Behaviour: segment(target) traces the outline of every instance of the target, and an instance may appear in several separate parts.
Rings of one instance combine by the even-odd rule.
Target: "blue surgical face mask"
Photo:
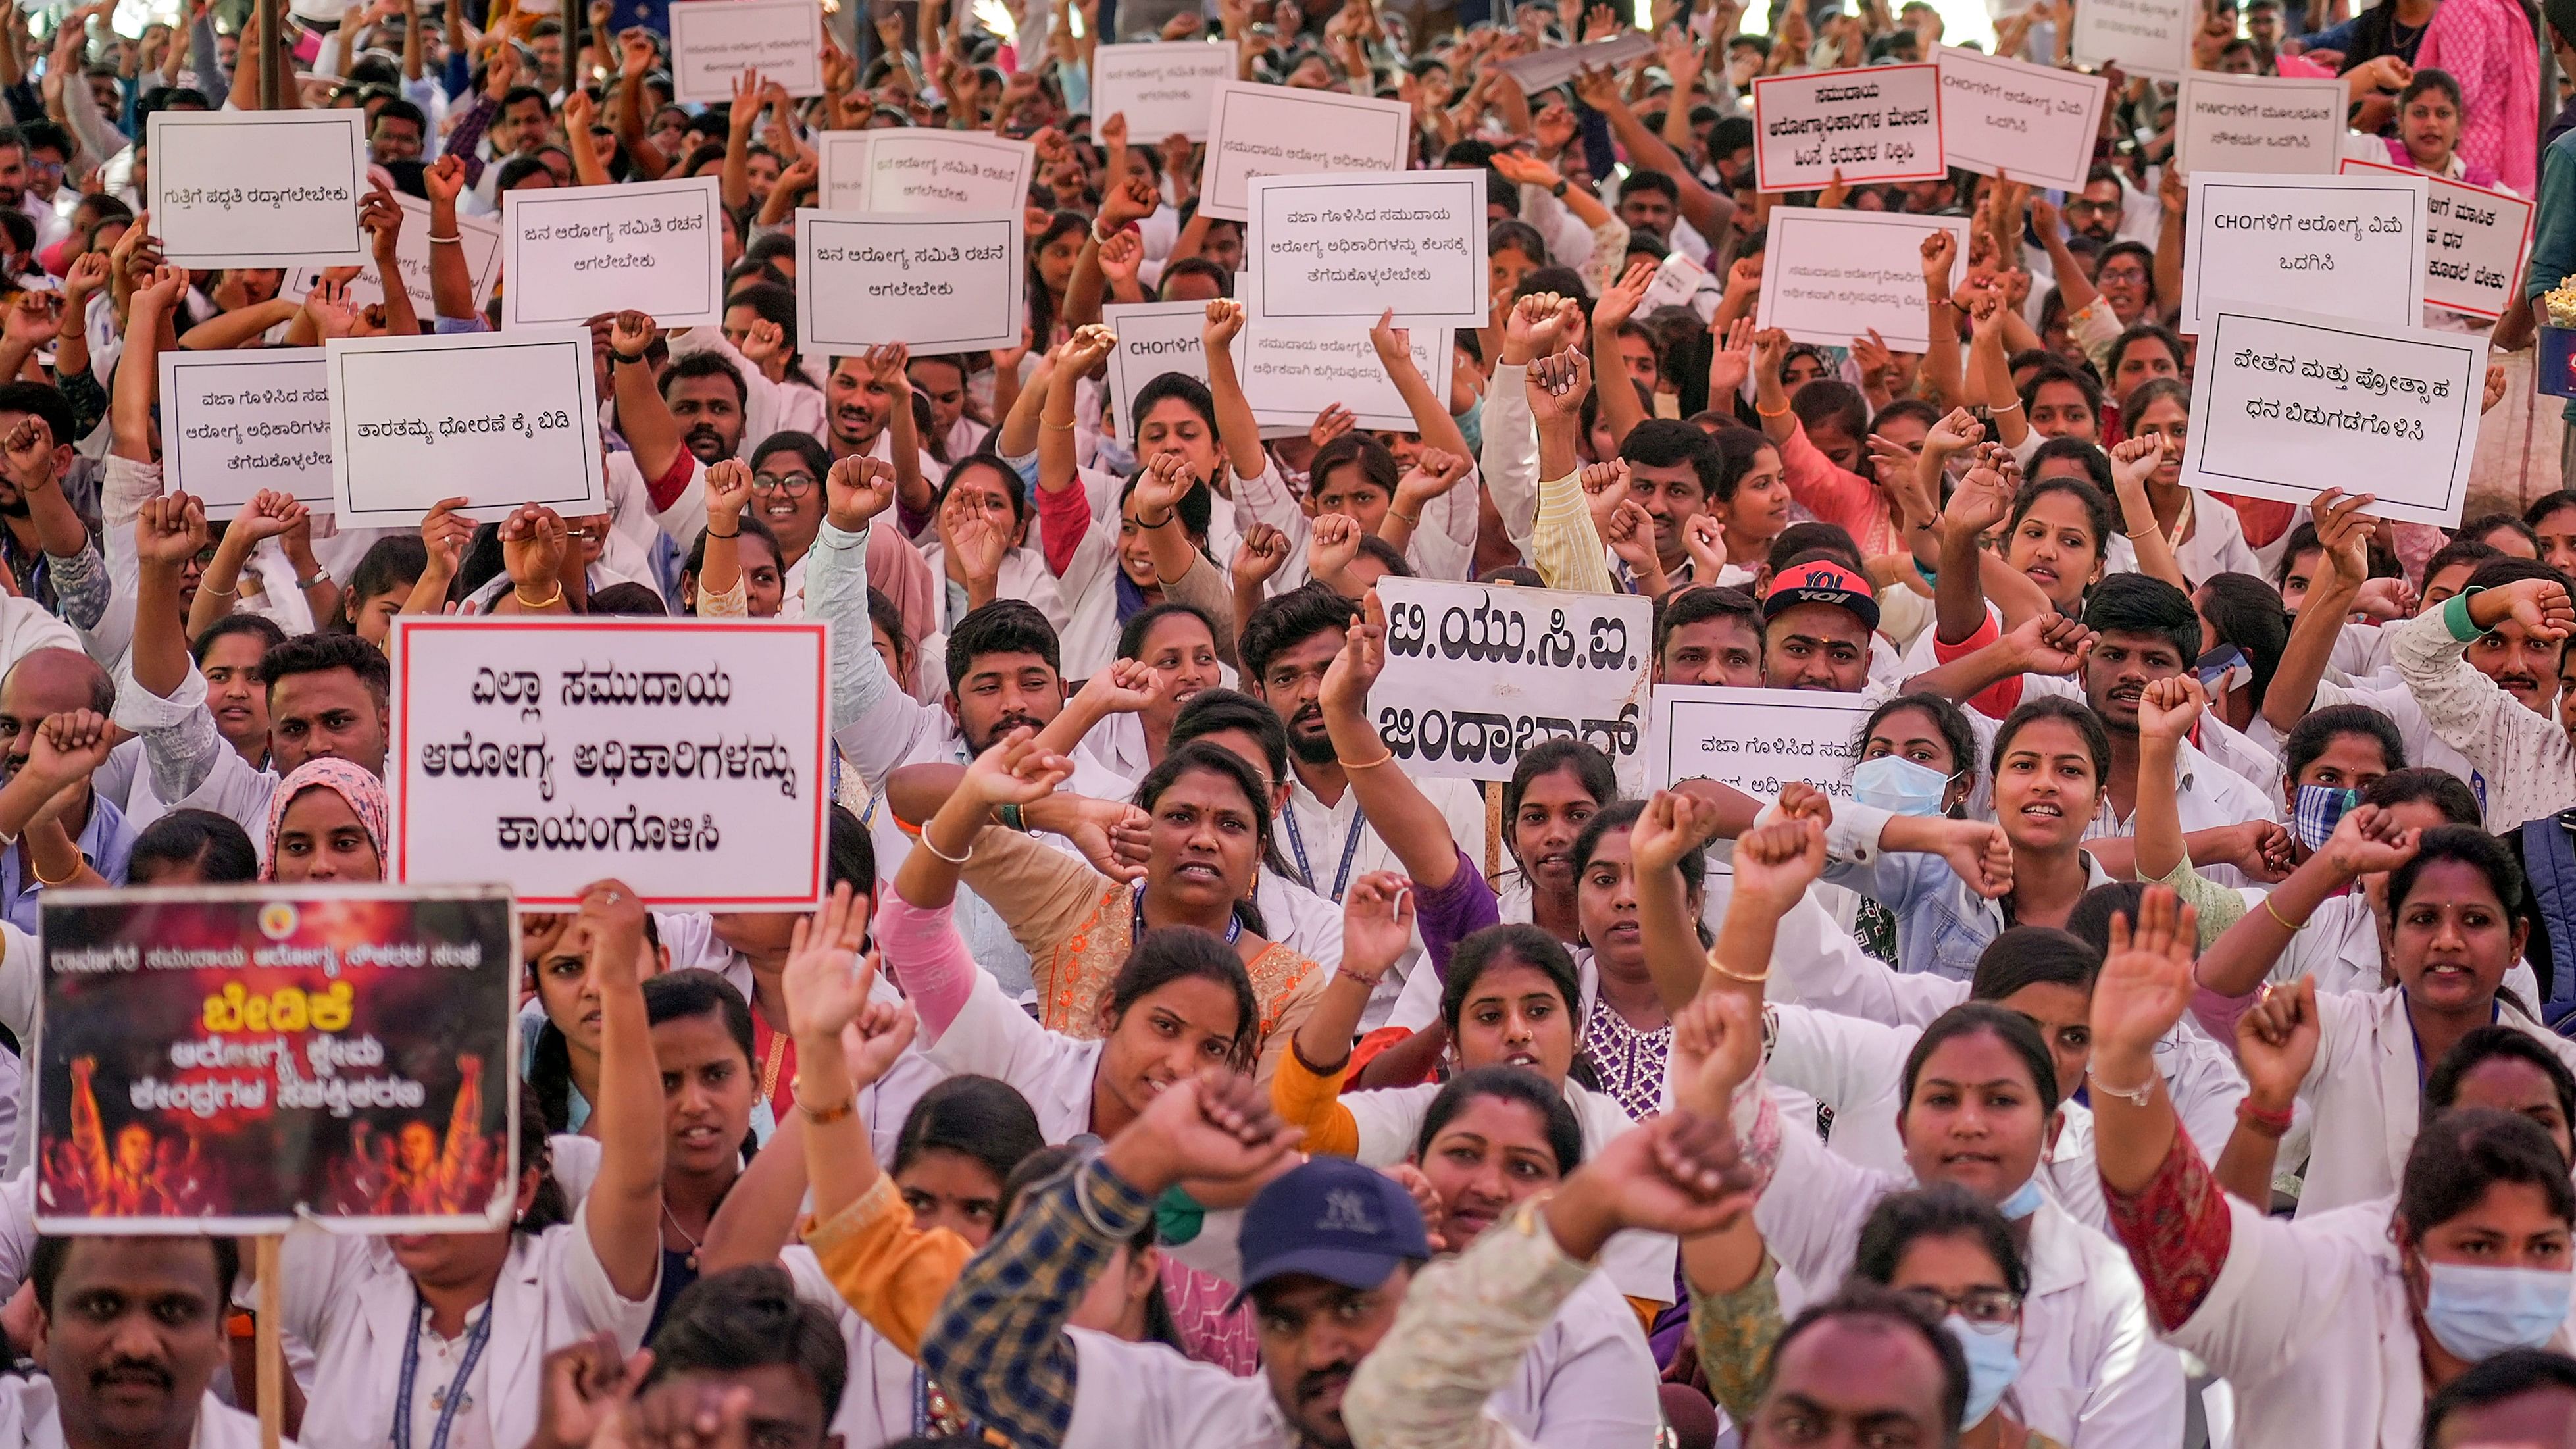
[[[2509,1349],[2542,1347],[2568,1315],[2575,1276],[2571,1272],[2426,1262],[2428,1285],[2424,1314],[2425,1325],[2444,1350],[2470,1363],[2482,1362]]]
[[[2009,1221],[2020,1221],[2034,1215],[2044,1201],[2044,1195],[2035,1174],[2017,1190],[1997,1205],[1998,1212]]]
[[[2017,1377],[2021,1366],[2018,1359],[2018,1324],[2010,1323],[1980,1325],[1953,1311],[1943,1325],[1964,1351],[1968,1372],[1968,1393],[1961,1426],[1963,1432],[1984,1421]]]
[[[1851,780],[1853,798],[1861,804],[1904,816],[1940,816],[1950,776],[1892,753],[1862,762],[1854,768]]]
[[[2296,838],[2310,851],[2322,850],[2345,814],[2361,802],[2360,791],[2352,789],[2319,785],[2298,786],[2291,827]]]

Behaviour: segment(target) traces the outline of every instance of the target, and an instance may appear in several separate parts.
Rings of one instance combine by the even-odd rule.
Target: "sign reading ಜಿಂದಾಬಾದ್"
[[[613,876],[659,906],[729,911],[813,909],[825,892],[830,769],[825,694],[829,626],[821,622],[502,615],[407,617],[396,622],[388,784],[394,791],[393,867],[405,881],[506,881],[529,909],[573,909],[585,884]]]
[[[333,511],[331,410],[326,356],[310,347],[242,350],[163,350],[157,354],[163,467],[169,489],[201,498],[209,521],[234,517],[263,489],[290,493],[315,513]]]
[[[341,1231],[377,1234],[492,1230],[508,1223],[516,1193],[518,929],[508,890],[490,884],[436,889],[275,884],[48,892],[43,902],[43,975],[34,1057],[37,1228],[45,1233],[281,1233],[308,1216]]]
[[[1637,791],[1645,776],[1641,724],[1651,677],[1652,601],[1642,596],[1496,587],[1463,582],[1388,577],[1377,588],[1387,616],[1387,665],[1370,692],[1371,721],[1404,770],[1419,777],[1509,781],[1522,754],[1548,738],[1577,738],[1600,748],[1611,760],[1624,789]]]
[[[1847,184],[1936,180],[1945,176],[1942,89],[1937,65],[1923,63],[1757,77],[1752,85],[1758,190],[1770,194],[1823,188],[1838,174]]]
[[[2426,177],[2390,171],[2372,175],[2313,176],[2194,173],[2189,180],[2183,287],[2175,329],[2195,335],[2218,307],[2238,301],[2404,327],[2419,323],[2424,295]]]
[[[2220,305],[2201,332],[2181,481],[2184,486],[2305,504],[2326,487],[2352,487],[2367,478],[2374,517],[2451,528],[2460,521],[2475,453],[2488,350],[2484,336],[2227,303]]]

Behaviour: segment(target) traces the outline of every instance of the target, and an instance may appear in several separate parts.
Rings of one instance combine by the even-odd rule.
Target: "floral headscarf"
[[[364,826],[382,861],[387,859],[388,796],[381,779],[360,767],[338,758],[322,757],[308,761],[281,780],[272,796],[268,810],[261,873],[262,881],[273,881],[282,818],[292,801],[307,789],[322,788],[339,794]]]

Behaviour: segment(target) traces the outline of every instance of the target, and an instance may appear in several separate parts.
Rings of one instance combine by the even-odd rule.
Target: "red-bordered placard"
[[[1753,82],[1758,190],[1771,194],[1819,189],[1829,184],[1836,169],[1848,185],[1943,179],[1948,174],[1942,128],[1938,64],[1922,63],[1759,77]]]
[[[2517,304],[2532,245],[2536,212],[2535,204],[2510,192],[2478,186],[2410,168],[2348,158],[2339,163],[2342,175],[2365,170],[2424,176],[2428,183],[2425,304],[2492,322]],[[2482,257],[2466,242],[2472,228],[2458,224],[2463,203],[2475,209],[2496,208],[2494,220],[2472,224],[2491,237],[2510,231],[2516,235],[2513,260],[2501,292],[2475,282],[2477,265],[2492,265],[2492,252]],[[2474,294],[2500,296],[2501,307],[2482,307]],[[2456,264],[2472,269],[2468,279],[2448,274]],[[2518,230],[2503,223],[2503,217],[2518,214],[2521,220]],[[2456,235],[2464,238],[2458,246],[2446,244],[2446,238]]]
[[[398,618],[391,642],[395,676],[387,776],[393,792],[394,880],[504,882],[526,909],[572,909],[587,883],[614,876],[660,907],[736,911],[812,909],[826,887],[831,744],[827,727],[829,626],[826,622],[482,616]]]

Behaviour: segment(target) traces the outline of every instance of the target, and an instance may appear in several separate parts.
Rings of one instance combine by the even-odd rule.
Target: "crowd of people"
[[[676,106],[665,15],[376,0],[278,26],[200,1],[129,39],[106,4],[0,19],[0,770],[0,1028],[33,1044],[45,890],[387,879],[389,644],[405,614],[829,620],[829,898],[815,915],[670,911],[605,878],[570,913],[523,913],[519,1061],[468,1066],[469,1091],[518,1095],[507,1226],[390,1238],[296,1229],[264,1286],[226,1237],[37,1234],[40,1212],[194,1217],[189,1142],[157,1136],[79,1068],[73,1134],[38,1184],[26,1065],[0,1051],[13,1177],[0,1192],[0,1446],[250,1449],[262,1389],[313,1449],[742,1449],[1858,1445],[2086,1449],[2576,1444],[2576,600],[2576,512],[2562,422],[2533,388],[2532,312],[2495,323],[2469,515],[2454,529],[2376,518],[2366,479],[2323,478],[2306,506],[2184,487],[2196,340],[2177,333],[2188,195],[2173,157],[2175,86],[2080,62],[2074,0],[2006,13],[1982,49],[2109,76],[2091,177],[2075,191],[1980,175],[1763,194],[1748,96],[1756,77],[1929,59],[1946,38],[1932,4],[1441,9],[1238,0],[1123,24],[1113,2],[878,4],[824,54],[819,98],[744,74],[729,105]],[[725,205],[723,322],[669,332],[634,310],[591,320],[609,511],[434,509],[417,530],[343,529],[275,491],[221,522],[162,479],[161,356],[490,327],[458,231],[510,191],[714,174]],[[1491,308],[1436,391],[1391,315],[1369,337],[1413,428],[1263,428],[1239,361],[1244,228],[1198,207],[1204,145],[1091,110],[1095,45],[1152,38],[1231,47],[1242,79],[1408,103],[1414,166],[1485,171]],[[1640,792],[1636,759],[1573,737],[1523,740],[1506,782],[1424,778],[1380,736],[1389,577],[1651,597],[1651,683],[1830,692],[1868,710],[1846,760],[1761,800],[1706,778]],[[2345,79],[2349,156],[2539,199],[2526,302],[2576,271],[2576,144],[2543,123],[2543,55],[2576,62],[2576,2],[2209,0],[2189,47],[2200,70]],[[795,210],[816,203],[820,133],[880,127],[983,129],[1034,142],[1022,344],[971,355],[799,348]],[[363,108],[374,192],[360,209],[382,277],[170,266],[146,212],[149,114],[259,106],[262,48],[283,51],[287,106]],[[1756,325],[1775,206],[1966,218],[1921,242],[1926,350],[1804,343]],[[475,1202],[447,1110],[378,1124],[368,1202],[450,1214]],[[1203,363],[1110,396],[1108,303],[1203,305]],[[1527,91],[1507,63],[1644,28],[1651,53]],[[263,1288],[283,1315],[284,1374],[252,1352]],[[425,203],[429,267],[404,273],[402,196]],[[1708,285],[1649,307],[1680,259]]]

